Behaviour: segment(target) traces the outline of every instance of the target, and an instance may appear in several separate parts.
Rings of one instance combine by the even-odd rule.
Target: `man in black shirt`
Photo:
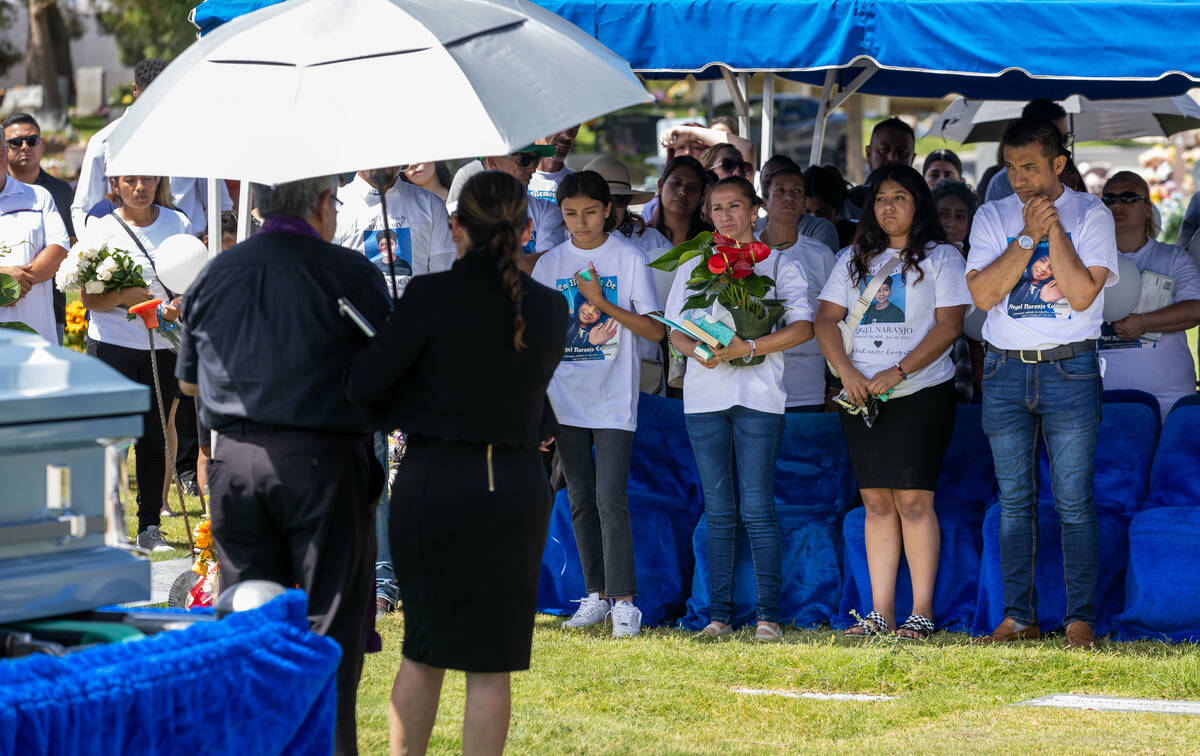
[[[899,118],[891,117],[876,124],[873,128],[871,138],[865,148],[865,155],[869,169],[868,180],[863,184],[852,188],[842,210],[842,216],[857,221],[861,214],[870,210],[864,207],[870,188],[873,174],[886,165],[899,164],[911,166],[915,157],[915,133],[911,126]]]
[[[39,124],[33,116],[22,112],[12,112],[2,123],[8,158],[8,171],[10,176],[23,183],[43,187],[50,193],[55,202],[56,208],[66,227],[71,244],[75,244],[76,236],[70,214],[70,208],[74,193],[69,183],[50,174],[41,167],[40,163],[45,151],[45,142],[42,137]],[[64,337],[66,297],[54,284],[53,305],[60,346]]]
[[[190,287],[183,302],[185,328],[176,368],[182,392],[200,396],[203,420],[218,432],[209,464],[213,534],[225,585],[256,578],[302,587],[308,595],[308,616],[314,631],[336,639],[344,652],[337,676],[338,712],[335,753],[356,753],[355,700],[372,614],[376,547],[373,504],[382,490],[383,472],[373,456],[367,411],[345,397],[342,373],[368,341],[361,331],[339,313],[337,299],[345,297],[378,329],[387,317],[389,299],[379,272],[363,255],[328,243],[336,228],[336,178],[325,177],[254,189],[258,207],[265,220],[260,233],[214,258]]]

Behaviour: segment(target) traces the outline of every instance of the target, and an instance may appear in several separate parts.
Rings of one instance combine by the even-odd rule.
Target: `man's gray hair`
[[[277,212],[303,218],[310,217],[316,212],[321,194],[327,191],[336,196],[338,185],[337,176],[321,176],[280,184],[272,187],[254,184],[254,199],[260,214],[264,218]]]

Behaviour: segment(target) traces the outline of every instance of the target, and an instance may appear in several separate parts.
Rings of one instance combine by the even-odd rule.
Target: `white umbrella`
[[[272,184],[314,176],[416,162],[507,153],[555,131],[650,98],[625,61],[560,17],[526,0],[291,0],[233,19],[196,42],[174,60],[135,103],[109,138],[111,173],[241,178]]]
[[[1076,95],[1060,101],[1070,120],[1070,127],[1078,141],[1158,136],[1163,137],[1187,130],[1200,128],[1200,106],[1192,97],[1185,95],[1175,97],[1115,100],[1092,100]],[[999,141],[1008,122],[1021,116],[1025,101],[985,101],[956,98],[938,118],[934,133],[950,141],[963,143]]]

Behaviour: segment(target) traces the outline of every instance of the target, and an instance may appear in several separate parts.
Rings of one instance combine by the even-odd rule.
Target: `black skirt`
[[[868,429],[859,416],[849,414],[843,409],[839,411],[858,488],[876,488],[910,490],[936,490],[941,464],[952,435],[956,413],[956,396],[954,380],[949,380],[910,395],[884,402],[872,427]]]
[[[476,672],[520,671],[529,667],[540,564],[546,538],[551,502],[548,482],[539,451],[493,446],[489,465],[488,445],[411,436],[393,488],[389,535],[395,573],[404,612],[403,656],[430,666]]]

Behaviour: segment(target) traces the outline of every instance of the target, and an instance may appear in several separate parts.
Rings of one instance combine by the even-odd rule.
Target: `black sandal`
[[[932,621],[923,615],[914,613],[909,616],[897,629],[897,637],[908,640],[926,640],[935,631],[935,627]],[[917,634],[916,637],[898,634],[900,630],[908,630]]]
[[[882,615],[875,611],[871,611],[866,617],[861,619],[845,631],[844,635],[855,637],[864,637],[879,636],[888,634],[889,629],[886,621]],[[861,633],[850,632],[857,628],[861,628],[865,631]]]

